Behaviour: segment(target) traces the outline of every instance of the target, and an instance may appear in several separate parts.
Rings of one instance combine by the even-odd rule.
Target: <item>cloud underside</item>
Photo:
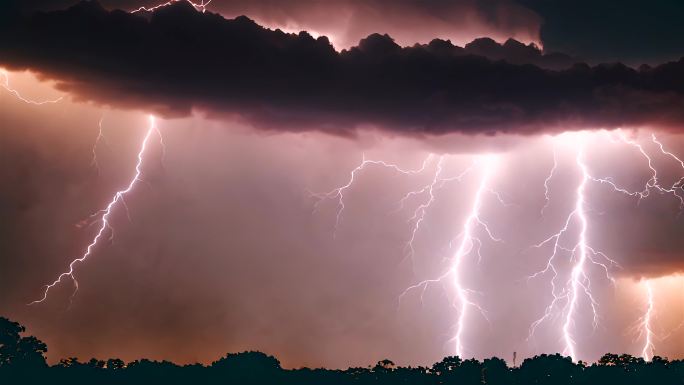
[[[53,79],[75,98],[123,108],[145,109],[166,117],[187,116],[194,111],[218,118],[233,116],[261,129],[298,131],[319,130],[348,136],[360,127],[373,127],[401,134],[504,133],[532,134],[573,129],[653,126],[677,130],[684,118],[684,60],[635,69],[619,64],[591,66],[582,63],[574,64],[569,56],[560,54],[544,55],[536,47],[511,41],[501,44],[482,38],[462,48],[443,40],[402,48],[386,35],[370,35],[348,50],[337,52],[324,36],[316,39],[305,33],[289,34],[264,28],[244,16],[229,20],[211,12],[201,13],[183,1],[150,14],[131,14],[121,11],[109,11],[92,2],[84,2],[67,10],[21,15],[13,13],[9,2],[0,12],[0,34],[13,38],[0,40],[0,65],[17,69],[31,69]]]

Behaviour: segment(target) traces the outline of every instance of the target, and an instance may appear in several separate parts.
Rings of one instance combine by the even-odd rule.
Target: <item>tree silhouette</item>
[[[555,385],[568,384],[573,383],[573,378],[578,378],[578,372],[581,367],[574,364],[570,357],[565,357],[559,354],[549,355],[544,354],[530,358],[524,360],[519,370],[518,378],[523,380],[525,384]]]
[[[394,362],[388,359],[383,359],[385,360],[378,361],[374,368],[375,371],[390,371],[394,370],[396,366]]]
[[[487,384],[500,385],[509,384],[511,380],[511,375],[506,363],[503,359],[494,357],[483,360],[482,369],[483,374],[482,376],[483,382]]]
[[[463,362],[460,358],[456,356],[448,356],[444,358],[440,362],[433,364],[432,368],[433,372],[440,375],[449,373],[457,368]]]
[[[78,358],[74,357],[70,357],[65,359],[61,359],[58,364],[58,366],[66,368],[71,367],[75,367],[83,364],[78,361]]]
[[[44,355],[47,351],[47,345],[35,337],[31,336],[23,337],[20,335],[25,332],[25,327],[4,317],[0,317],[0,367],[29,368],[40,368],[46,366],[46,361]]]
[[[106,368],[112,370],[119,370],[124,368],[126,363],[122,360],[117,358],[112,358],[114,359],[108,359],[106,362]]]
[[[608,384],[631,385],[684,385],[684,361],[654,356],[651,362],[626,354],[606,354],[594,364],[573,363],[571,359],[558,354],[537,356],[525,359],[519,368],[509,368],[504,360],[494,357],[481,361],[449,356],[429,367],[402,367],[387,358],[373,366],[349,368],[345,370],[313,369],[284,369],[275,357],[256,351],[228,354],[207,366],[199,364],[181,366],[168,361],[137,360],[127,363],[117,357],[104,360],[94,358],[81,362],[75,357],[62,359],[55,366],[47,366],[44,355],[47,349],[44,343],[32,336],[22,336],[26,329],[21,325],[0,316],[0,384],[57,384],[80,385],[156,384],[173,385],[177,384],[294,385],[382,385],[386,384],[427,385],[473,385],[477,384],[506,385],[600,385]]]
[[[212,363],[211,367],[216,369],[233,371],[254,372],[271,372],[281,369],[280,363],[276,358],[257,351],[250,351],[236,354],[229,353],[224,357]]]

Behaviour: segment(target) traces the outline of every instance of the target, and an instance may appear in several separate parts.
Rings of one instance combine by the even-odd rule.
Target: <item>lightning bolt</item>
[[[650,172],[650,177],[646,182],[642,191],[632,191],[618,185],[610,178],[598,178],[592,177],[593,181],[609,185],[613,190],[629,196],[636,197],[638,202],[648,197],[653,190],[662,194],[670,194],[676,198],[680,204],[680,210],[684,209],[684,196],[681,194],[684,180],[684,176],[671,186],[664,186],[660,183],[657,169],[655,168],[653,159],[646,150],[643,145],[627,137],[623,132],[618,130],[617,133],[620,141],[636,149],[645,159]],[[672,158],[679,163],[684,170],[684,162],[676,156],[665,149],[661,142],[657,140],[655,134],[651,134],[651,138],[654,143],[659,146],[660,151],[665,155]]]
[[[557,156],[555,148],[555,141],[553,147],[553,165],[548,175],[544,181],[544,194],[545,202],[540,211],[540,215],[543,216],[544,212],[550,203],[550,188],[549,184],[552,178],[553,178],[558,166],[557,160]]]
[[[454,273],[453,283],[459,302],[460,309],[457,322],[456,331],[453,340],[455,343],[455,352],[457,356],[462,357],[464,353],[464,347],[462,342],[462,338],[465,328],[465,323],[468,307],[475,307],[486,318],[484,311],[480,306],[470,300],[469,295],[470,291],[463,286],[462,279],[462,273],[460,267],[464,257],[468,255],[474,247],[476,242],[481,246],[482,242],[473,235],[474,226],[478,225],[482,227],[492,240],[499,241],[492,234],[487,224],[480,217],[480,212],[482,197],[487,188],[487,183],[493,169],[494,162],[494,158],[490,156],[486,156],[483,160],[484,168],[480,182],[471,211],[465,222],[461,241],[454,255],[454,259],[452,269]],[[477,253],[479,254],[479,245]]]
[[[23,96],[15,89],[10,86],[9,75],[7,71],[3,69],[0,69],[0,76],[2,79],[0,82],[0,86],[13,95],[18,99],[23,102],[27,104],[37,105],[38,106],[48,104],[52,104],[60,102],[64,97],[59,97],[55,99],[50,100],[38,101],[27,98]]]
[[[655,347],[654,342],[655,334],[651,325],[654,309],[654,297],[652,285],[649,280],[644,280],[642,284],[644,289],[647,304],[646,309],[643,315],[639,320],[640,334],[644,339],[644,343],[641,355],[646,361],[650,361],[653,357]],[[670,193],[680,200],[680,214],[683,207],[684,209],[684,197],[680,194],[683,187],[684,177],[682,177],[668,188],[656,187],[660,192]],[[677,162],[683,170],[684,168],[684,161],[670,151],[666,150],[662,142],[658,140],[655,134],[651,132],[651,139],[658,147],[661,153]],[[652,181],[657,184],[657,173],[653,167],[650,159],[641,146],[630,143],[638,148],[642,154],[648,158],[648,164],[652,171],[652,178],[648,181]],[[665,336],[662,337],[662,340],[669,338],[669,336],[684,325],[684,321],[682,323]]]
[[[641,357],[646,361],[651,361],[654,356],[656,345],[656,341],[661,342],[667,340],[684,327],[684,320],[679,324],[665,333],[658,335],[654,328],[654,321],[656,317],[654,285],[655,281],[652,279],[642,279],[639,283],[639,287],[643,294],[644,309],[642,314],[630,329],[630,332],[635,335],[635,341],[642,340],[641,351]]]
[[[611,178],[597,178],[591,177],[594,181],[609,185],[615,191],[631,196],[636,197],[638,202],[650,196],[651,191],[655,191],[661,194],[668,194],[673,196],[679,201],[680,213],[684,210],[684,197],[682,193],[684,177],[682,177],[671,185],[666,187],[660,183],[658,172],[654,164],[654,160],[646,150],[644,146],[636,141],[627,137],[622,131],[618,130],[617,133],[620,141],[636,149],[646,161],[647,166],[650,171],[650,177],[646,182],[642,191],[631,191],[614,183]],[[636,326],[640,338],[643,338],[644,342],[641,354],[646,361],[651,361],[655,347],[654,340],[656,336],[651,325],[654,309],[653,289],[650,281],[644,279],[643,284],[647,305],[643,314],[640,318]],[[658,140],[655,134],[651,132],[651,140],[658,148],[662,154],[678,163],[680,167],[684,170],[684,161],[670,151],[666,150],[662,142]]]
[[[644,339],[644,343],[641,354],[645,361],[649,361],[652,359],[654,350],[655,348],[653,340],[655,336],[651,325],[654,309],[654,298],[652,286],[649,280],[644,280],[642,283],[644,290],[647,304],[645,314],[639,319],[639,324],[641,332],[640,333]]]
[[[414,242],[417,234],[428,210],[436,200],[435,192],[443,187],[446,183],[454,181],[461,181],[464,176],[472,170],[472,165],[459,174],[455,176],[447,178],[442,178],[444,156],[440,156],[433,179],[429,184],[418,190],[408,192],[400,201],[400,210],[405,206],[405,201],[414,196],[427,193],[427,200],[415,209],[411,218],[409,218],[409,223],[413,224],[410,237],[406,247],[408,250],[408,256],[412,262],[415,254]]]
[[[660,184],[658,172],[651,156],[641,144],[619,132],[618,136],[620,141],[636,149],[646,160],[651,175],[641,191],[633,191],[618,185],[610,177],[598,178],[591,175],[584,160],[584,146],[579,147],[575,161],[581,176],[576,192],[574,209],[567,217],[561,230],[533,247],[539,248],[549,244],[553,245],[552,253],[544,269],[532,275],[530,279],[551,272],[552,301],[546,308],[542,317],[533,322],[530,328],[530,338],[541,323],[551,318],[554,310],[559,307],[563,320],[561,329],[564,343],[564,354],[569,354],[573,360],[577,360],[577,344],[573,333],[581,297],[586,298],[592,310],[594,329],[599,324],[598,304],[591,291],[591,284],[587,271],[589,263],[601,266],[610,281],[609,266],[617,263],[588,244],[588,223],[586,205],[586,189],[589,182],[596,182],[609,185],[613,190],[636,198],[639,202],[648,197],[652,191],[672,195],[679,200],[680,208],[684,208],[684,176],[669,186]],[[474,233],[479,228],[493,241],[498,241],[480,215],[484,192],[491,192],[503,204],[507,205],[498,193],[487,187],[494,168],[495,158],[485,155],[479,163],[483,168],[470,212],[464,221],[459,243],[451,259],[451,265],[445,274],[435,279],[425,280],[408,288],[401,294],[400,298],[413,289],[422,288],[424,292],[428,285],[449,279],[453,286],[455,294],[454,306],[458,309],[455,334],[452,339],[455,344],[455,354],[462,357],[466,350],[463,339],[470,307],[475,308],[486,318],[485,310],[470,298],[472,293],[463,283],[462,261],[475,251],[480,256],[481,241]],[[107,233],[114,234],[109,218],[117,207],[123,206],[128,214],[125,198],[142,179],[142,169],[145,155],[151,136],[157,133],[164,154],[165,146],[154,117],[150,116],[148,129],[142,141],[137,157],[134,175],[125,188],[116,192],[104,210],[98,211],[100,227],[82,255],[69,263],[68,269],[46,286],[42,298],[29,304],[41,303],[47,299],[50,290],[67,278],[72,280],[76,293],[79,287],[75,274],[75,267],[89,258]],[[401,200],[401,208],[410,197],[426,194],[428,199],[415,209],[409,221],[413,224],[407,247],[412,258],[415,252],[413,243],[428,210],[435,201],[435,192],[447,182],[462,179],[472,168],[452,178],[442,178],[444,156],[440,156],[432,180],[420,189],[409,192]],[[312,194],[317,198],[316,207],[325,199],[337,200],[335,236],[345,208],[344,193],[354,185],[356,176],[368,166],[376,165],[391,169],[406,176],[423,173],[435,155],[431,154],[423,161],[421,168],[414,170],[403,169],[396,165],[382,161],[362,159],[362,163],[352,170],[347,183],[325,194]],[[652,359],[654,352],[652,321],[654,313],[654,298],[652,284],[644,279],[643,284],[647,305],[639,324],[644,341],[641,355],[647,362]],[[58,104],[64,97],[40,101],[27,98],[11,86],[7,71],[0,69],[0,86],[22,102],[33,105]],[[554,262],[560,253],[568,253],[573,264],[568,280],[562,285],[558,284],[559,274]],[[141,7],[130,12],[151,12],[181,1],[186,1],[203,13],[212,0],[196,3],[189,0],[172,0],[152,7]],[[550,201],[550,185],[558,166],[556,153],[554,149],[553,166],[544,182],[545,203],[541,209],[542,216]],[[684,171],[684,161],[671,152],[652,134],[651,139],[663,155],[679,163]],[[578,239],[572,248],[563,246],[564,237],[574,223],[578,228]],[[96,150],[99,143],[104,139],[101,119],[98,124],[99,132],[92,150],[92,164],[98,169]]]
[[[604,254],[592,248],[587,242],[588,225],[585,206],[585,190],[588,183],[593,182],[608,186],[617,192],[636,198],[638,203],[651,195],[652,191],[676,197],[680,204],[680,208],[684,208],[684,199],[682,192],[683,177],[670,186],[661,184],[653,158],[642,144],[628,137],[621,131],[617,129],[617,140],[612,134],[608,138],[615,143],[623,143],[635,149],[643,157],[650,172],[650,176],[641,190],[630,190],[617,184],[611,177],[599,178],[591,175],[583,158],[584,144],[579,145],[575,162],[582,176],[576,192],[576,200],[574,209],[568,216],[561,230],[533,247],[539,248],[547,244],[553,244],[553,250],[544,268],[528,277],[528,280],[547,273],[551,274],[551,289],[552,299],[541,317],[531,324],[528,339],[532,337],[540,324],[560,314],[554,310],[558,309],[563,318],[561,333],[564,345],[564,354],[569,354],[573,360],[577,360],[577,347],[573,334],[580,298],[586,297],[592,309],[594,329],[598,324],[598,304],[591,291],[591,285],[587,273],[588,264],[592,263],[601,267],[610,281],[614,282],[609,273],[609,265],[619,266],[616,262]],[[641,355],[648,361],[653,357],[654,335],[651,325],[653,310],[653,295],[650,283],[646,282],[644,286],[648,305],[637,326],[639,333],[645,340]],[[561,253],[569,254],[573,266],[568,280],[561,284],[559,274],[555,262]],[[578,239],[573,247],[563,247],[563,238],[572,226],[573,222],[577,222],[579,233]],[[684,170],[684,161],[665,148],[655,135],[651,133],[651,140],[659,149],[662,154],[677,162]],[[548,206],[549,199],[549,184],[557,168],[557,164],[554,145],[554,163],[550,173],[544,182],[545,196],[546,202],[542,210]]]
[[[318,210],[319,205],[326,199],[337,200],[337,205],[335,225],[333,235],[335,238],[345,208],[344,197],[344,193],[353,186],[356,180],[357,174],[366,168],[373,165],[380,166],[393,170],[398,173],[406,175],[413,175],[422,173],[435,155],[429,154],[423,162],[421,168],[414,170],[410,170],[403,169],[397,165],[378,160],[372,160],[366,159],[364,154],[362,158],[362,162],[350,172],[350,176],[347,183],[332,190],[326,193],[321,194],[317,193],[310,193],[312,197],[318,199],[314,205],[314,212]]]
[[[413,243],[428,210],[436,200],[435,192],[449,182],[459,181],[476,167],[480,167],[480,181],[470,210],[463,225],[463,230],[456,238],[459,242],[455,252],[450,259],[450,267],[439,277],[422,281],[407,288],[399,297],[399,304],[405,295],[415,289],[422,289],[421,300],[428,286],[435,283],[445,283],[447,279],[453,285],[454,299],[452,304],[458,314],[454,336],[450,341],[454,342],[456,354],[463,356],[465,349],[462,341],[468,316],[468,311],[472,306],[487,320],[485,310],[471,298],[473,291],[465,287],[462,280],[462,266],[463,259],[475,252],[479,261],[482,257],[480,251],[483,241],[474,233],[478,228],[493,241],[501,241],[494,236],[487,223],[481,218],[480,211],[485,193],[490,193],[503,205],[508,206],[499,193],[487,186],[496,161],[494,155],[479,156],[472,164],[458,175],[449,177],[443,176],[445,156],[440,156],[437,161],[434,173],[431,181],[418,189],[409,192],[399,201],[400,211],[404,206],[406,201],[416,196],[425,195],[425,201],[419,204],[413,211],[413,215],[408,221],[413,224],[407,246],[411,259],[414,253]],[[361,163],[351,171],[346,183],[324,194],[311,194],[318,199],[314,206],[315,211],[323,200],[330,199],[337,201],[335,231],[340,223],[345,206],[345,192],[352,187],[357,180],[358,174],[371,165],[386,167],[402,175],[414,175],[424,172],[435,155],[429,154],[419,169],[407,170],[385,161],[369,160],[364,156]]]
[[[426,202],[419,205],[414,211],[413,215],[409,220],[409,222],[413,222],[413,225],[410,238],[407,244],[408,255],[413,265],[413,258],[415,253],[414,244],[416,235],[425,217],[426,212],[436,199],[434,193],[442,172],[442,168],[444,157],[440,156],[432,182],[426,186],[419,190],[410,191],[400,200],[400,209],[403,208],[406,200],[413,196],[423,194],[427,192],[428,198]]]
[[[574,210],[567,216],[562,229],[533,247],[540,248],[548,244],[553,246],[551,255],[548,259],[545,268],[528,277],[528,280],[551,272],[551,288],[552,300],[546,308],[542,316],[531,324],[528,339],[532,337],[540,324],[550,319],[555,315],[554,310],[559,308],[563,319],[561,333],[564,346],[563,354],[569,355],[573,360],[577,360],[577,348],[573,330],[581,296],[587,298],[592,311],[594,329],[598,326],[599,317],[598,312],[598,304],[591,290],[591,284],[587,271],[589,262],[601,267],[610,281],[615,282],[609,274],[609,266],[618,264],[602,252],[594,250],[587,242],[588,222],[585,205],[586,201],[586,189],[588,182],[594,180],[591,176],[584,160],[584,144],[582,143],[576,153],[575,162],[581,176],[580,180],[576,189]],[[562,286],[559,281],[559,275],[555,261],[561,253],[568,253],[573,265],[568,279]],[[566,247],[562,245],[565,234],[569,231],[573,222],[577,222],[579,235],[573,247]],[[554,166],[550,175],[553,176],[553,171],[557,166],[554,154]],[[550,176],[545,183],[547,187]],[[601,257],[604,263],[596,257]]]
[[[487,185],[497,159],[489,155],[480,157],[479,162],[482,166],[482,170],[479,184],[470,210],[464,222],[462,232],[457,236],[460,240],[457,248],[452,257],[449,269],[439,277],[422,281],[407,288],[399,297],[399,301],[412,290],[419,289],[424,293],[428,286],[435,283],[443,283],[446,278],[450,280],[455,293],[453,306],[457,309],[458,315],[455,327],[456,331],[451,341],[455,346],[455,354],[462,357],[466,349],[462,341],[469,307],[475,308],[487,320],[486,314],[483,308],[471,299],[472,290],[466,288],[463,282],[461,265],[464,259],[475,250],[479,253],[482,242],[475,234],[475,229],[480,228],[494,241],[499,241],[492,233],[487,224],[480,215],[484,193],[489,191]]]
[[[576,247],[579,251],[579,258],[576,262],[571,274],[571,289],[569,301],[569,308],[567,309],[565,321],[563,325],[563,333],[567,351],[574,360],[576,357],[575,346],[575,342],[571,332],[578,301],[580,287],[583,288],[585,293],[590,300],[594,316],[594,325],[597,325],[597,319],[596,302],[588,287],[588,278],[584,270],[586,264],[588,248],[586,241],[586,234],[588,225],[584,207],[585,199],[585,190],[587,182],[589,179],[587,168],[582,159],[583,151],[579,150],[577,158],[577,163],[582,172],[582,178],[580,184],[577,189],[577,194],[575,207],[575,211],[580,223],[580,232],[579,241]]]
[[[206,11],[206,7],[213,1],[211,0],[206,0],[208,1],[203,0],[199,3],[196,3],[190,0],[171,0],[164,3],[159,4],[148,8],[149,7],[142,6],[136,9],[131,11],[130,13],[146,12],[152,12],[158,9],[172,5],[172,4],[184,1],[190,4],[197,10],[203,13]]]
[[[116,192],[106,207],[106,208],[100,211],[101,215],[99,219],[101,224],[96,234],[81,257],[74,259],[68,266],[68,270],[62,273],[51,283],[45,286],[43,297],[28,304],[30,305],[37,304],[46,300],[51,289],[62,282],[63,279],[70,278],[74,285],[73,297],[79,289],[78,282],[74,275],[76,265],[83,262],[93,254],[95,248],[105,236],[108,230],[110,234],[110,241],[113,234],[113,230],[110,223],[110,217],[119,204],[125,207],[124,197],[134,189],[138,182],[142,181],[142,168],[144,160],[144,156],[151,137],[154,133],[160,134],[155,117],[150,115],[149,118],[149,127],[143,139],[137,158],[134,175],[125,188]]]
[[[91,164],[97,171],[99,175],[99,171],[100,172],[99,168],[99,164],[97,158],[97,149],[100,143],[106,141],[103,131],[102,122],[103,124],[103,118],[100,118],[98,125],[98,134],[95,140],[94,144],[92,148],[92,157]]]
[[[656,136],[652,132],[651,136],[652,142],[656,144],[660,150],[662,154],[667,156],[671,158],[678,163],[684,171],[684,161],[671,152],[665,149],[663,144],[658,140]],[[680,209],[684,208],[684,198],[681,194],[683,188],[684,190],[684,177],[682,177],[672,185],[667,191],[672,191],[672,194],[679,199],[680,203]]]

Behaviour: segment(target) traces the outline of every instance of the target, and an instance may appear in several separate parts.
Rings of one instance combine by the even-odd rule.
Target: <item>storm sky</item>
[[[461,282],[484,311],[468,310],[463,338],[464,356],[505,358],[563,351],[562,312],[540,324],[530,337],[530,327],[551,301],[551,272],[527,279],[545,268],[552,246],[533,247],[561,229],[575,207],[582,174],[577,161],[579,152],[591,175],[640,192],[653,174],[644,153],[652,157],[660,185],[675,186],[675,194],[653,190],[641,200],[616,191],[608,184],[589,180],[584,191],[589,245],[617,262],[604,267],[588,262],[586,270],[597,305],[598,324],[594,327],[589,299],[581,295],[573,329],[578,358],[591,361],[608,351],[641,355],[644,342],[638,325],[647,305],[643,284],[650,282],[655,293],[654,354],[684,358],[684,218],[679,215],[683,165],[660,150],[652,134],[673,154],[684,158],[684,69],[680,6],[655,1],[645,13],[637,2],[454,1],[212,1],[203,14],[182,1],[152,13],[124,13],[155,2],[112,0],[69,7],[74,1],[5,2],[0,12],[0,52],[0,66],[8,71],[0,97],[0,314],[18,320],[48,344],[51,362],[67,356],[171,359],[178,362],[210,362],[225,353],[253,349],[275,355],[287,366],[362,367],[388,357],[401,364],[428,364],[454,353],[453,337],[460,310],[450,280],[404,292],[421,281],[442,276],[450,267],[484,172],[483,154],[493,160],[479,215],[497,240],[490,240],[482,225],[473,227],[480,251],[469,253],[460,266]],[[150,113],[157,116],[163,143],[153,137],[145,154],[141,182],[112,213],[113,237],[100,243],[86,262],[76,265],[77,295],[69,278],[54,288],[45,302],[28,306],[89,244],[99,225],[90,218],[130,181]],[[364,159],[384,161],[410,173],[373,163],[353,174],[354,182],[343,193],[343,211],[337,196],[320,196],[348,183],[352,172]],[[564,283],[576,261],[562,252],[555,265]],[[567,249],[579,237],[576,217],[562,242]],[[10,90],[33,100],[63,100],[35,106],[19,99]],[[423,189],[437,176],[449,180],[430,193]],[[423,216],[409,252],[416,211]]]

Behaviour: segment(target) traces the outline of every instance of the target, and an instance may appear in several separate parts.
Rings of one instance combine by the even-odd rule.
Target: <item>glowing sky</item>
[[[655,355],[684,358],[684,288],[683,225],[678,197],[654,190],[641,200],[615,190],[607,181],[631,191],[642,191],[653,174],[636,143],[652,157],[661,185],[671,186],[684,176],[683,165],[660,151],[651,133],[673,154],[684,158],[684,137],[678,133],[676,115],[638,115],[639,129],[597,130],[559,134],[561,129],[485,134],[414,135],[391,127],[392,119],[375,121],[374,129],[298,129],[277,127],[273,114],[266,121],[245,119],[234,109],[222,116],[212,104],[210,117],[173,113],[171,99],[183,105],[182,98],[131,86],[112,87],[98,75],[71,73],[72,93],[57,90],[52,83],[27,72],[9,71],[5,80],[26,99],[61,101],[35,106],[0,88],[0,213],[4,219],[0,231],[0,313],[26,324],[30,332],[47,342],[51,361],[68,356],[172,359],[181,362],[207,362],[229,351],[256,349],[278,356],[285,366],[364,366],[387,356],[400,364],[427,364],[455,352],[479,358],[495,355],[506,359],[567,350],[563,329],[571,329],[576,358],[592,361],[607,351],[642,355],[645,348],[644,319],[649,308],[647,285],[654,297],[647,322]],[[368,11],[348,24],[324,23],[328,8],[300,1],[287,6],[217,2],[216,9],[228,17],[243,13],[268,26],[330,34],[335,48],[348,48],[370,32],[389,32],[404,46],[442,36],[460,45],[484,34],[501,41],[513,36],[525,42],[538,41],[541,16],[513,2],[498,2],[495,20],[463,1],[436,25],[432,20],[443,3],[412,13],[414,2],[400,2],[387,19],[379,16],[376,2],[338,1],[336,13]],[[570,325],[562,304],[530,334],[530,328],[553,300],[551,273],[543,272],[554,246],[533,247],[564,228],[569,214],[580,207],[586,223],[573,219],[560,246],[573,249],[585,226],[586,244],[617,262],[607,267],[585,263],[596,305],[596,327],[589,297],[582,288]],[[115,236],[95,249],[91,259],[75,268],[80,290],[71,302],[72,282],[57,285],[44,303],[28,306],[87,246],[100,228],[87,220],[132,180],[141,143],[149,127],[148,112],[170,111],[156,121],[166,146],[152,140],[141,169],[142,181],[124,200],[128,210],[117,208],[109,219]],[[555,263],[561,293],[576,264],[562,249]],[[343,190],[343,211],[335,189],[348,185],[351,172],[365,160],[386,162],[395,168],[372,162],[354,174],[353,183]],[[52,79],[69,72],[69,67],[36,65]],[[472,10],[471,24],[456,26],[458,10]],[[83,86],[89,77],[107,90],[91,96],[95,85]],[[648,118],[667,120],[667,127],[643,122]],[[603,111],[592,110],[592,119],[603,122]],[[572,131],[594,127],[567,126]],[[462,306],[465,298],[478,306]],[[451,272],[458,257],[458,272]]]

